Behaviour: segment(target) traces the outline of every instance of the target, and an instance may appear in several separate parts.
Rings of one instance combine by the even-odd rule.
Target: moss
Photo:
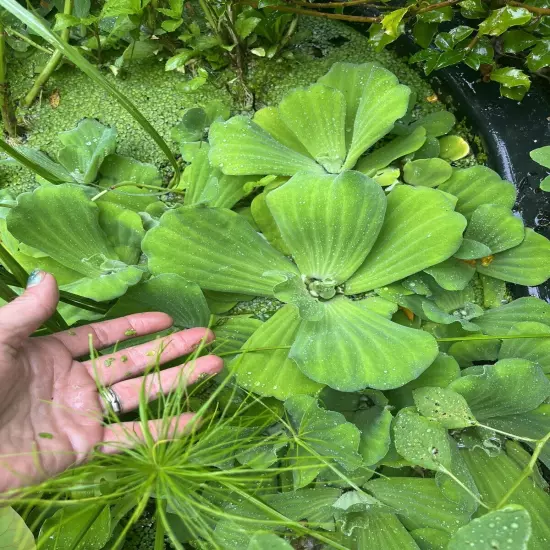
[[[349,27],[338,22],[302,17],[299,28],[300,38],[294,49],[292,58],[275,61],[260,59],[252,60],[250,70],[250,86],[256,96],[256,107],[277,102],[287,91],[298,86],[307,85],[328,71],[335,61],[361,62],[376,61],[393,71],[402,82],[412,87],[417,95],[419,105],[415,111],[418,116],[445,107],[439,102],[429,103],[433,92],[421,76],[389,50],[377,54],[370,48],[366,37]],[[28,146],[53,154],[59,149],[58,132],[73,128],[83,117],[94,117],[116,128],[118,133],[118,153],[156,164],[159,168],[167,170],[167,161],[156,145],[124,109],[74,67],[63,65],[49,80],[39,101],[24,114],[28,132],[24,137]],[[184,109],[219,98],[238,110],[226,86],[227,73],[216,74],[208,83],[195,92],[185,93],[178,90],[178,85],[189,77],[176,72],[165,72],[162,64],[156,59],[133,66],[124,79],[105,74],[135,104],[165,139],[170,140],[170,130],[180,120]],[[36,70],[44,61],[41,56],[35,55],[23,61],[10,64],[10,83],[14,97],[22,97],[31,86]],[[18,166],[0,166],[0,180],[3,186],[9,186],[17,193],[34,186],[34,175]],[[48,100],[54,91],[59,95],[59,105],[53,108]]]

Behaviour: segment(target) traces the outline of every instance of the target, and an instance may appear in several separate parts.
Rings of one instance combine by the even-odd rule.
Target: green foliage
[[[362,2],[353,2],[353,6],[364,4],[368,11],[367,17],[357,11],[347,13],[345,3],[335,3],[323,6],[330,9],[326,16],[359,23],[368,27],[370,44],[379,52],[406,32],[410,32],[420,49],[410,58],[411,63],[420,63],[426,75],[442,68],[462,63],[480,73],[484,82],[499,82],[501,95],[517,101],[522,99],[531,86],[531,73],[547,76],[550,65],[550,3],[546,0],[531,0],[527,2],[508,1],[496,3],[485,0],[467,0],[448,2],[411,0],[405,4],[384,2],[373,6],[371,1],[366,0]],[[307,4],[295,2],[301,13],[307,15],[324,16],[322,12]],[[294,11],[285,4],[280,12]],[[525,71],[517,68],[518,58]],[[274,1],[274,9],[283,4]]]
[[[187,162],[184,178],[171,190],[164,189],[155,168],[115,154],[115,131],[89,119],[62,137],[65,147],[55,160],[32,153],[57,178],[15,198],[1,197],[0,231],[7,254],[5,286],[14,284],[19,267],[41,267],[55,274],[63,288],[103,308],[109,317],[158,309],[171,315],[177,328],[210,325],[217,338],[208,350],[198,348],[186,361],[212,351],[226,359],[226,370],[215,378],[176,390],[148,405],[143,391],[138,418],[143,431],[149,418],[162,419],[160,443],[130,435],[134,448],[109,455],[94,450],[94,460],[43,484],[8,496],[42,544],[70,550],[118,549],[122,544],[162,550],[166,537],[175,548],[267,549],[296,547],[309,537],[337,549],[455,548],[491,537],[500,544],[504,526],[517,524],[517,544],[546,548],[550,500],[536,471],[538,458],[549,464],[548,432],[550,305],[534,297],[507,300],[506,283],[538,285],[550,277],[550,244],[512,215],[516,189],[486,167],[457,168],[452,161],[466,149],[453,133],[454,116],[440,113],[414,118],[408,91],[390,72],[376,65],[337,64],[314,85],[285,95],[278,106],[263,107],[253,118],[233,116],[219,104],[187,109],[173,136]],[[196,410],[198,422],[181,438],[170,434],[170,416]],[[99,311],[64,305],[59,309],[70,324],[103,316]],[[143,522],[144,544],[131,528],[150,505],[155,510]],[[250,38],[262,23],[242,20],[238,31]],[[412,7],[382,27],[396,34]],[[447,10],[424,19],[426,26],[449,19]],[[534,453],[505,443],[511,437],[527,443]],[[120,2],[107,6],[121,14],[130,7]],[[488,36],[501,31],[498,20]],[[177,26],[175,12],[165,14]]]

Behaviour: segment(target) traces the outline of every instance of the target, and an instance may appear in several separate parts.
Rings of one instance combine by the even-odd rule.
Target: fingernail
[[[27,282],[27,288],[29,288],[37,285],[41,283],[44,278],[45,274],[46,273],[38,269],[34,269],[29,275]]]

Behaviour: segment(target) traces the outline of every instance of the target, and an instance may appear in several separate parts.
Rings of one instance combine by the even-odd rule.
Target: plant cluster
[[[266,6],[284,13],[296,13],[317,17],[325,17],[369,25],[370,41],[378,51],[398,39],[403,34],[410,33],[419,49],[411,58],[411,62],[420,64],[426,74],[442,68],[462,63],[479,72],[484,82],[493,81],[499,83],[502,96],[521,101],[531,84],[531,73],[547,79],[549,74],[550,58],[550,3],[546,0],[513,1],[509,0],[488,1],[484,0],[415,0],[380,2],[373,0],[353,0],[332,2],[263,0],[259,2],[246,2],[251,5]]]
[[[506,283],[536,287],[550,278],[550,242],[514,217],[515,187],[484,166],[458,168],[453,163],[468,154],[469,145],[452,131],[456,119],[447,111],[416,118],[409,89],[379,65],[338,63],[314,85],[288,93],[277,106],[264,107],[251,117],[233,116],[220,103],[188,110],[173,134],[187,163],[182,179],[167,190],[154,167],[117,155],[115,130],[89,119],[59,136],[63,146],[55,159],[24,148],[14,151],[39,170],[37,190],[2,199],[0,217],[3,299],[15,294],[29,268],[43,268],[57,276],[66,299],[54,321],[70,325],[90,319],[158,309],[172,315],[176,328],[211,325],[218,339],[211,351],[227,359],[226,373],[186,393],[182,389],[140,410],[140,421],[196,410],[204,425],[196,434],[160,444],[143,443],[119,455],[97,455],[96,461],[13,497],[14,508],[2,509],[3,545],[12,544],[14,532],[40,548],[118,548],[152,499],[155,503],[154,547],[162,550],[166,535],[176,548],[291,549],[290,541],[311,536],[327,549],[484,548],[543,549],[548,545],[550,502],[537,460],[550,467],[550,380],[550,305],[534,297],[511,299]],[[258,314],[240,314],[246,304]]]

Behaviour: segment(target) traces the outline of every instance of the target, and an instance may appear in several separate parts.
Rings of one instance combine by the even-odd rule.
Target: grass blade
[[[120,103],[123,108],[137,121],[166,155],[174,170],[174,182],[179,181],[180,171],[176,158],[165,141],[131,101],[105,78],[97,68],[88,61],[72,46],[50,31],[41,20],[22,6],[15,0],[0,0],[0,5],[59,51],[90,78],[94,82]]]

